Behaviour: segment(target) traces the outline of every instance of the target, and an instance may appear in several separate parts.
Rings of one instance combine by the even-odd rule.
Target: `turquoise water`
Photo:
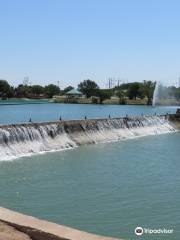
[[[22,100],[16,99],[9,99],[7,100],[0,100],[0,105],[6,105],[4,106],[11,105],[20,105],[31,104],[35,104],[50,103],[48,99],[39,99],[41,100],[35,99],[20,99]]]
[[[35,216],[91,232],[112,236],[122,237],[126,239],[135,239],[134,228],[137,226],[159,228],[157,227],[173,228],[175,232],[172,236],[162,237],[160,239],[178,239],[180,232],[180,220],[179,216],[180,202],[180,176],[179,172],[180,164],[180,133],[175,133],[141,138],[122,142],[85,146],[72,150],[30,157],[10,162],[0,162],[0,197],[1,205],[7,207]],[[149,239],[158,239],[160,238],[156,237]]]
[[[174,113],[178,107],[159,107],[153,108],[150,106],[118,105],[102,105],[80,104],[29,104],[27,105],[10,105],[6,106],[4,105],[0,105],[0,124],[25,122],[29,121],[30,116],[33,121],[54,121],[59,120],[60,115],[64,119],[81,119],[86,116],[89,118],[108,118],[109,114],[113,117],[119,117],[126,116],[126,114],[131,115],[150,114],[159,113],[157,114]]]
[[[71,150],[44,154],[21,158],[16,160],[0,162],[0,205],[6,207],[41,218],[94,233],[126,239],[179,239],[180,233],[180,219],[179,215],[180,203],[180,176],[179,172],[180,166],[180,132],[160,135],[150,136],[113,143],[108,143],[84,146]],[[23,117],[28,113],[29,109],[37,113],[37,120],[54,120],[58,109],[64,109],[67,118],[74,118],[87,113],[87,108],[90,110],[88,114],[95,117],[103,117],[110,111],[116,115],[124,115],[125,113],[137,115],[142,113],[151,114],[155,111],[160,112],[175,111],[175,108],[158,108],[154,109],[144,106],[119,106],[69,105],[51,104],[44,108],[47,105],[42,105],[37,108],[38,105],[18,106],[3,106],[0,117],[2,123],[23,121]],[[138,226],[149,228],[165,228],[174,230],[173,235],[143,235],[143,238],[135,237],[134,230]],[[8,117],[7,109],[11,109],[11,115]]]

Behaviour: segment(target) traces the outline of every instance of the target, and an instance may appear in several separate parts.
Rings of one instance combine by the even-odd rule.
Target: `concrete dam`
[[[53,151],[57,151],[75,148],[81,145],[88,144],[94,144],[106,142],[118,141],[151,135],[163,134],[177,131],[180,127],[180,114],[177,114],[153,116],[141,116],[120,118],[98,119],[75,120],[67,121],[33,123],[29,123],[10,125],[0,125],[0,151],[1,153],[0,160],[11,160],[11,159],[29,155]]]

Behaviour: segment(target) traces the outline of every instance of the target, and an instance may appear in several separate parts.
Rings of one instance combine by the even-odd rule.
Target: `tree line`
[[[31,85],[33,86],[25,85],[21,84],[16,87],[10,86],[8,82],[5,80],[0,80],[0,97],[5,99],[8,98],[16,97],[19,98],[34,98],[42,96],[43,97],[51,98],[55,95],[61,94],[60,93],[60,88],[57,86],[53,84],[50,84],[44,87],[45,86],[37,85]]]
[[[89,98],[90,97],[95,96],[100,98],[100,102],[101,104],[104,100],[109,99],[114,96],[119,98],[119,103],[122,104],[126,104],[127,99],[132,100],[142,99],[146,99],[146,101],[147,105],[151,105],[154,91],[156,85],[156,81],[146,80],[142,81],[144,82],[138,82],[124,83],[120,85],[110,89],[101,89],[96,82],[93,81],[88,79],[83,81],[78,85],[78,89],[85,95]],[[161,85],[159,90],[160,92],[160,98],[173,98],[177,100],[180,100],[180,88],[176,88],[175,86],[164,87],[166,86]],[[63,90],[63,94],[69,91],[74,88],[71,86],[69,86]]]
[[[100,99],[100,103],[107,99],[110,99],[111,97],[115,97],[119,98],[119,104],[126,104],[127,99],[133,100],[142,99],[146,99],[148,105],[152,105],[152,100],[153,94],[155,87],[156,82],[149,80],[145,80],[142,82],[138,82],[124,83],[111,89],[101,89],[96,82],[89,79],[79,82],[78,88],[87,98],[92,97],[97,97]],[[34,85],[30,86],[21,84],[16,87],[10,86],[6,80],[0,80],[0,97],[5,99],[14,97],[21,98],[35,98],[42,97],[51,98],[55,95],[63,95],[67,92],[74,88],[69,86],[62,90],[56,85],[52,84],[46,85],[48,86]],[[180,88],[177,88],[174,86],[167,87],[161,86],[160,90],[162,95],[180,100]]]

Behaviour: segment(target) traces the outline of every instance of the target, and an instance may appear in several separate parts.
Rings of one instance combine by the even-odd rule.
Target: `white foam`
[[[37,125],[29,125],[25,126],[20,125],[4,127],[0,127],[0,161],[11,160],[21,157],[28,156],[35,154],[43,154],[47,152],[58,151],[72,149],[82,144],[109,142],[130,139],[151,135],[170,133],[176,131],[176,130],[164,116],[154,116],[152,117],[143,117],[123,119],[115,119],[87,121],[72,122],[70,127],[64,128],[64,123],[57,123]],[[72,130],[71,126],[78,128],[74,131]]]

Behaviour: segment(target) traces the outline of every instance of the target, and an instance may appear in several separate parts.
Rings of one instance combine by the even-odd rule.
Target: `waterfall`
[[[84,144],[94,144],[102,142],[116,141],[151,135],[167,133],[176,131],[165,116],[143,116],[139,117],[118,118],[110,119],[85,120],[71,121],[67,121],[48,123],[37,123],[13,125],[0,126],[0,160],[6,160],[28,155],[53,151],[57,151],[74,148]]]

